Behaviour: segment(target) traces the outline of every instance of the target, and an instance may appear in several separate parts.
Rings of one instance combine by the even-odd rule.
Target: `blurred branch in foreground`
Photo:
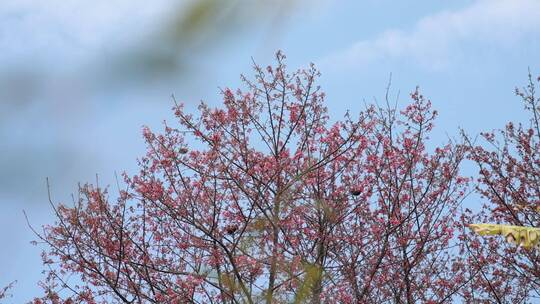
[[[194,68],[192,64],[194,57],[217,49],[222,50],[235,41],[245,33],[254,29],[262,29],[266,38],[278,35],[280,27],[292,11],[297,1],[276,0],[272,1],[248,1],[234,0],[228,1],[206,0],[193,1],[175,9],[170,19],[163,22],[163,26],[157,31],[146,38],[140,40],[134,48],[120,51],[113,60],[114,64],[107,67],[112,69],[111,73],[106,74],[113,77],[113,81],[126,81],[144,79],[153,79],[167,77],[174,73],[176,75],[183,75]],[[262,39],[263,43],[269,39]]]

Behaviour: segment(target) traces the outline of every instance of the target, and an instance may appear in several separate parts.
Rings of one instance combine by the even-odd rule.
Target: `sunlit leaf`
[[[494,224],[488,224],[482,223],[480,224],[470,224],[469,227],[475,232],[482,236],[495,235],[500,235],[504,237],[508,242],[527,248],[538,247],[540,242],[540,228],[519,226],[504,225]]]

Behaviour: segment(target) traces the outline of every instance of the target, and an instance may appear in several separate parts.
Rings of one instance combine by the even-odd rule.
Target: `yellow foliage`
[[[232,293],[234,293],[238,291],[239,289],[239,287],[234,276],[231,274],[223,273],[222,275],[221,273],[220,279],[224,287]]]
[[[321,280],[323,273],[322,269],[319,265],[308,263],[304,264],[305,273],[304,280],[301,285],[296,294],[294,302],[295,304],[300,303],[304,303],[309,297],[311,293],[312,289],[317,282]]]
[[[494,224],[489,224],[481,223],[479,224],[470,224],[469,227],[475,232],[482,236],[489,235],[500,235],[504,237],[508,242],[519,245],[523,247],[528,249],[534,247],[540,247],[540,228],[531,227],[517,226]]]

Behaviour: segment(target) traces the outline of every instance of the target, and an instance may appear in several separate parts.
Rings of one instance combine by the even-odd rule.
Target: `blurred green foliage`
[[[223,50],[230,43],[255,29],[263,30],[266,36],[277,36],[279,30],[293,9],[297,0],[272,0],[268,1],[258,0],[195,0],[176,7],[172,7],[170,17],[162,22],[161,28],[148,37],[144,37],[138,46],[121,53],[114,61],[120,63],[112,71],[123,77],[127,75],[139,76],[141,78],[152,79],[166,77],[172,73],[181,74],[191,70],[193,57],[215,50]]]

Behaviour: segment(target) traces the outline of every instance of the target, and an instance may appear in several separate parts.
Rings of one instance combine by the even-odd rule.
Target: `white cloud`
[[[489,47],[510,48],[518,41],[526,39],[537,39],[540,29],[540,1],[534,0],[480,0],[460,10],[452,11],[445,11],[420,19],[411,30],[396,29],[388,30],[371,40],[358,41],[346,49],[338,51],[322,59],[320,65],[332,67],[358,67],[372,63],[395,59],[402,59],[413,60],[417,63],[430,68],[441,68],[450,63],[452,57],[457,56],[468,46],[473,47]]]
[[[44,65],[50,68],[60,68],[64,65],[80,64],[86,61],[97,52],[112,49],[153,30],[159,20],[170,11],[171,6],[176,1],[170,0],[146,1],[142,0],[114,0],[76,1],[54,0],[45,1],[31,0],[7,0],[0,5],[0,47],[2,51],[2,59],[0,65]]]

